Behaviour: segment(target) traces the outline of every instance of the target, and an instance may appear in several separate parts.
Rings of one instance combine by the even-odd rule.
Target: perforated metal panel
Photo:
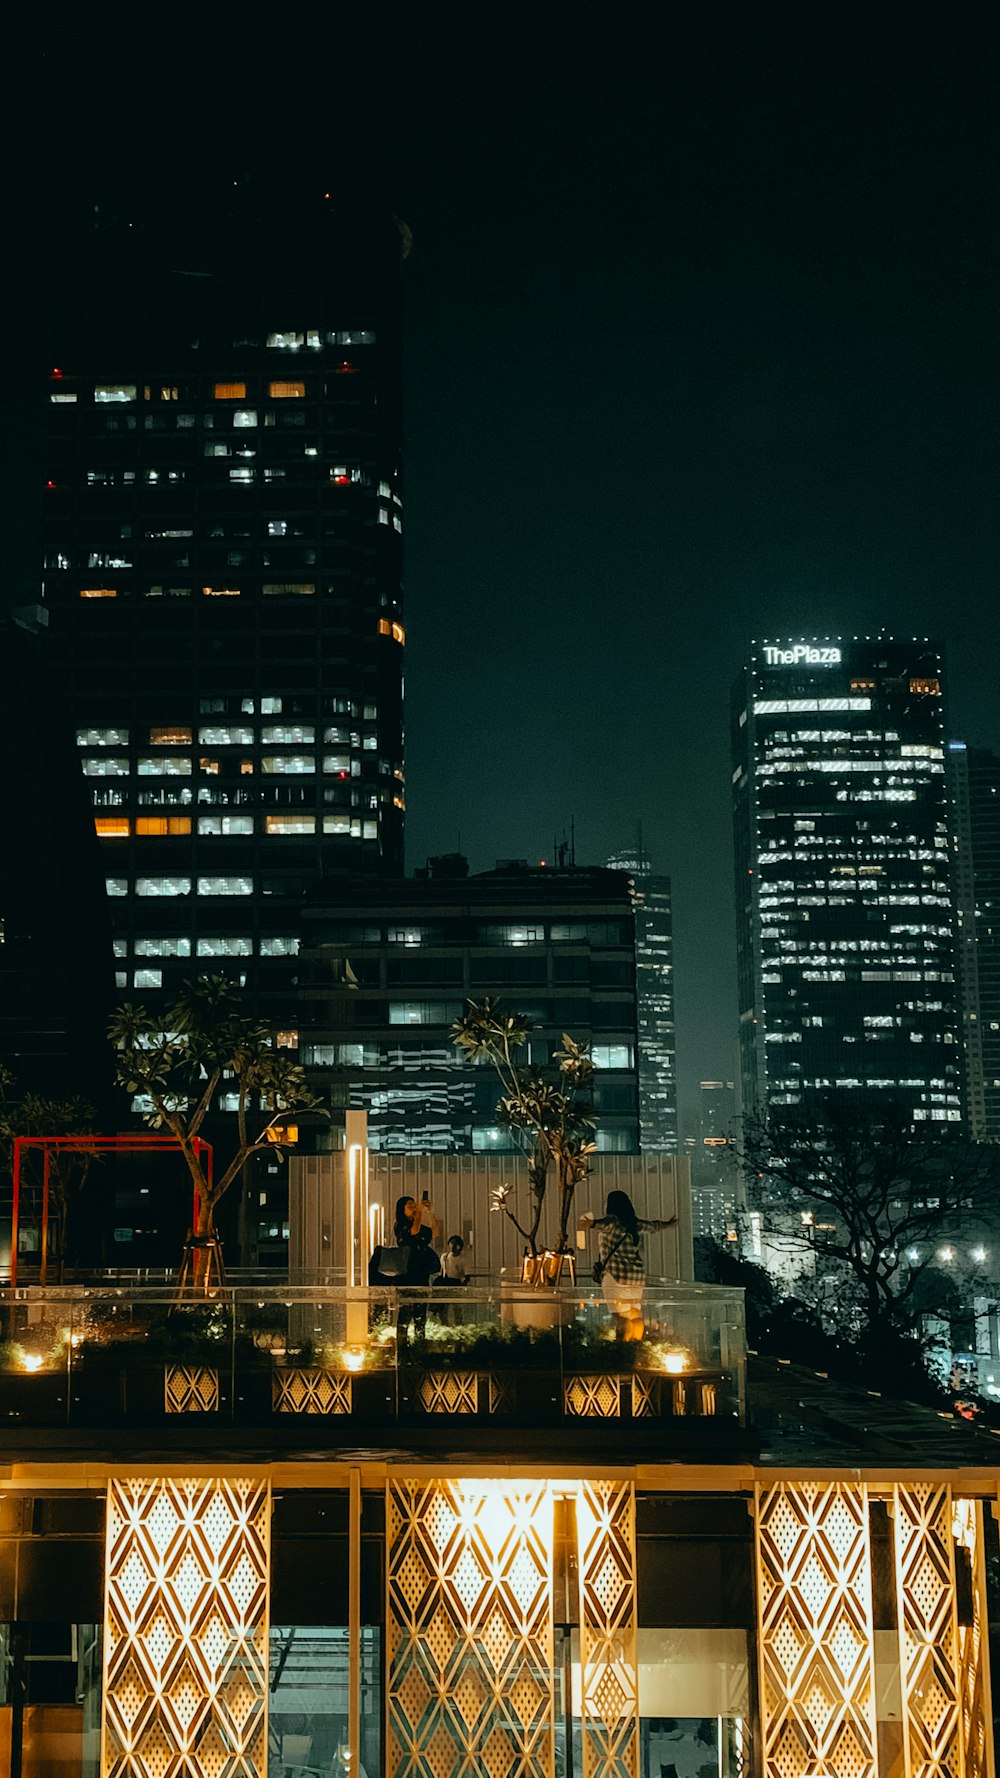
[[[553,1766],[552,1501],[548,1485],[537,1481],[391,1480],[387,1487],[387,1772],[393,1778],[471,1778],[551,1778]]]
[[[111,1480],[108,1489],[102,1778],[266,1778],[267,1600],[270,1504],[267,1484],[245,1480],[162,1478]]]
[[[635,1492],[631,1482],[595,1481],[578,1484],[577,1500],[584,1778],[638,1778],[638,1689],[635,1572]]]
[[[815,1778],[818,1773],[835,1773],[838,1778],[877,1778],[873,1629],[867,1488],[860,1483],[779,1483],[757,1491],[756,1532],[763,1757],[766,1778]]]
[[[895,1533],[902,1690],[910,1770],[921,1778],[960,1778],[962,1766],[959,1695],[959,1661],[951,1491],[948,1486],[918,1483],[895,1488]]]

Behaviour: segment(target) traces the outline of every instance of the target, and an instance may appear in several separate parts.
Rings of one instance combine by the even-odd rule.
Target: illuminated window
[[[266,725],[262,728],[260,737],[263,744],[278,745],[312,745],[315,740],[315,728],[310,725]]]
[[[262,592],[264,596],[311,596],[316,594],[316,583],[284,582],[282,583],[263,583]]]
[[[261,758],[261,771],[265,774],[303,774],[315,772],[315,757],[311,755],[266,755]]]
[[[129,762],[127,756],[113,755],[82,757],[81,762],[83,774],[89,776],[104,776],[129,775]]]
[[[192,731],[190,727],[169,726],[151,728],[149,732],[149,743],[157,745],[190,745],[192,740]]]
[[[248,936],[201,937],[197,942],[197,956],[202,957],[212,957],[229,956],[242,957],[251,956],[253,951],[252,939]]]
[[[50,403],[55,404],[75,404],[78,399],[77,394],[73,393],[50,393]]]
[[[240,596],[241,589],[228,586],[203,586],[201,590],[203,595],[209,597],[227,597]]]
[[[850,683],[852,691],[867,691],[876,689],[876,683],[873,679],[863,678],[852,678]]]
[[[288,1029],[275,1032],[275,1046],[280,1049],[299,1049],[299,1033],[297,1029]]]
[[[378,634],[389,636],[401,644],[405,642],[405,632],[403,626],[397,622],[393,622],[385,618],[380,618],[378,622]]]
[[[137,896],[152,897],[168,897],[186,895],[191,892],[191,879],[187,877],[138,877],[136,881],[135,891]]]
[[[909,689],[911,693],[926,695],[939,696],[941,692],[940,681],[936,676],[929,678],[910,678],[909,683]]]
[[[244,429],[257,427],[258,423],[257,411],[249,409],[239,409],[234,412],[233,419],[234,429]]]
[[[461,1016],[461,1001],[411,1001],[411,1002],[389,1002],[389,1025],[448,1024]]]
[[[220,770],[220,764],[219,760],[206,757],[201,757],[198,762],[199,766],[199,770],[203,773],[211,775],[218,775]]]
[[[314,815],[298,814],[291,813],[266,817],[266,833],[273,835],[290,835],[314,833],[316,824]]]
[[[269,394],[272,399],[305,399],[305,382],[279,381],[270,381],[269,386]]]
[[[137,771],[139,775],[191,775],[192,767],[190,759],[167,755],[159,756],[140,756],[137,762]]]
[[[135,957],[173,957],[188,958],[191,954],[191,940],[186,937],[163,936],[159,937],[136,938],[134,946]]]
[[[94,400],[98,403],[124,403],[136,401],[136,385],[118,384],[111,385],[96,385],[94,392]]]
[[[351,830],[350,818],[346,815],[323,815],[323,832],[332,834],[349,835]]]
[[[109,897],[123,897],[127,895],[128,891],[128,879],[105,879],[105,884],[106,892]]]
[[[112,599],[118,596],[117,589],[107,588],[87,588],[80,590],[79,596],[83,599]]]
[[[299,938],[289,936],[272,936],[262,938],[260,942],[260,953],[262,957],[269,956],[297,956],[299,952]]]
[[[266,344],[268,348],[296,349],[302,347],[305,343],[305,336],[303,332],[291,331],[280,331],[267,334]]]
[[[254,825],[253,817],[249,815],[210,815],[198,817],[198,834],[229,836],[235,835],[244,836],[253,833]]]
[[[126,817],[95,817],[95,828],[97,835],[101,838],[113,838],[128,837],[130,832],[130,820]]]
[[[350,756],[346,753],[336,755],[323,755],[323,771],[345,778],[349,776],[351,767]]]
[[[154,836],[170,835],[175,836],[191,834],[191,818],[186,816],[170,816],[168,817],[147,817],[137,818],[135,824],[135,835]]]
[[[108,728],[104,729],[76,729],[76,743],[81,746],[114,746],[127,745],[129,737],[129,732],[127,728]]]
[[[200,743],[214,745],[252,745],[254,738],[253,728],[244,725],[232,726],[223,726],[207,725],[199,728],[198,737]]]
[[[133,979],[135,988],[162,988],[162,969],[145,967],[135,970]]]
[[[197,894],[202,895],[231,895],[238,896],[251,895],[253,891],[253,880],[247,877],[205,876],[197,878]]]
[[[246,400],[246,382],[215,382],[213,390],[214,400]]]

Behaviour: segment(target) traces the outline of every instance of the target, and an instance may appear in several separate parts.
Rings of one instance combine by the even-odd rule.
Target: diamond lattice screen
[[[912,1770],[923,1778],[959,1778],[961,1744],[954,1543],[951,1532],[952,1520],[951,1490],[947,1484],[916,1483],[895,1488],[895,1528],[899,1626],[904,1717]]]
[[[270,1503],[267,1484],[248,1480],[162,1478],[112,1480],[108,1487],[102,1776],[106,1778],[261,1778],[266,1774],[267,1596]]]
[[[985,1569],[983,1539],[982,1505],[974,1500],[962,1498],[953,1502],[952,1533],[957,1542],[968,1550],[973,1584],[973,1624],[958,1627],[959,1659],[959,1689],[966,1778],[993,1778],[992,1739],[987,1721],[989,1698],[987,1665],[988,1651],[983,1635],[985,1611]]]
[[[545,1482],[393,1479],[387,1485],[387,1774],[400,1778],[551,1778],[553,1765],[552,1498]]]
[[[838,1778],[877,1778],[870,1549],[867,1488],[860,1484],[781,1483],[757,1491],[756,1530],[762,1737],[765,1778],[811,1778],[818,1773],[835,1773]]]
[[[580,1483],[576,1499],[580,1596],[583,1778],[638,1778],[638,1685],[635,1592],[635,1491],[631,1482],[597,1481]]]

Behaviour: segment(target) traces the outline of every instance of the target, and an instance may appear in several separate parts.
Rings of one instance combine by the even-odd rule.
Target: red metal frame
[[[179,1138],[137,1134],[110,1137],[92,1136],[17,1136],[13,1145],[13,1193],[11,1235],[10,1289],[16,1288],[20,1202],[21,1160],[25,1150],[36,1147],[43,1150],[42,1207],[42,1228],[40,1258],[40,1276],[44,1282],[47,1257],[50,1177],[50,1151],[55,1148],[66,1148],[82,1153],[103,1149],[149,1152],[181,1150]],[[213,1182],[213,1146],[200,1137],[194,1137],[191,1144],[196,1154],[207,1156],[206,1176],[210,1190]],[[195,1191],[192,1226],[197,1226],[198,1195]]]

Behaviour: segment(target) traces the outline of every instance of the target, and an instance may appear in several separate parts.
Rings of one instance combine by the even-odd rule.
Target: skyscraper
[[[399,281],[405,234],[391,218],[342,214],[324,203],[295,213],[235,215],[200,226],[98,233],[82,247],[70,290],[53,315],[44,585],[55,669],[67,698],[105,860],[119,988],[154,996],[196,972],[230,972],[248,987],[259,1012],[280,1014],[280,960],[297,950],[297,911],[306,886],[327,873],[401,870],[403,811]]]
[[[986,749],[968,749],[964,743],[952,742],[948,747],[953,809],[958,957],[961,978],[965,1061],[966,1112],[970,1134],[977,1140],[1000,1141],[1000,757]]]
[[[673,974],[673,940],[671,879],[653,872],[651,859],[641,846],[614,854],[608,861],[609,868],[628,872],[633,879],[635,907],[636,989],[638,1036],[640,1150],[644,1152],[678,1152],[676,1061]]]
[[[751,1114],[802,1101],[818,1090],[881,1089],[903,1098],[916,1120],[960,1122],[960,1031],[953,947],[941,649],[927,641],[820,641],[756,642],[732,698],[740,1035],[744,1110]]]

